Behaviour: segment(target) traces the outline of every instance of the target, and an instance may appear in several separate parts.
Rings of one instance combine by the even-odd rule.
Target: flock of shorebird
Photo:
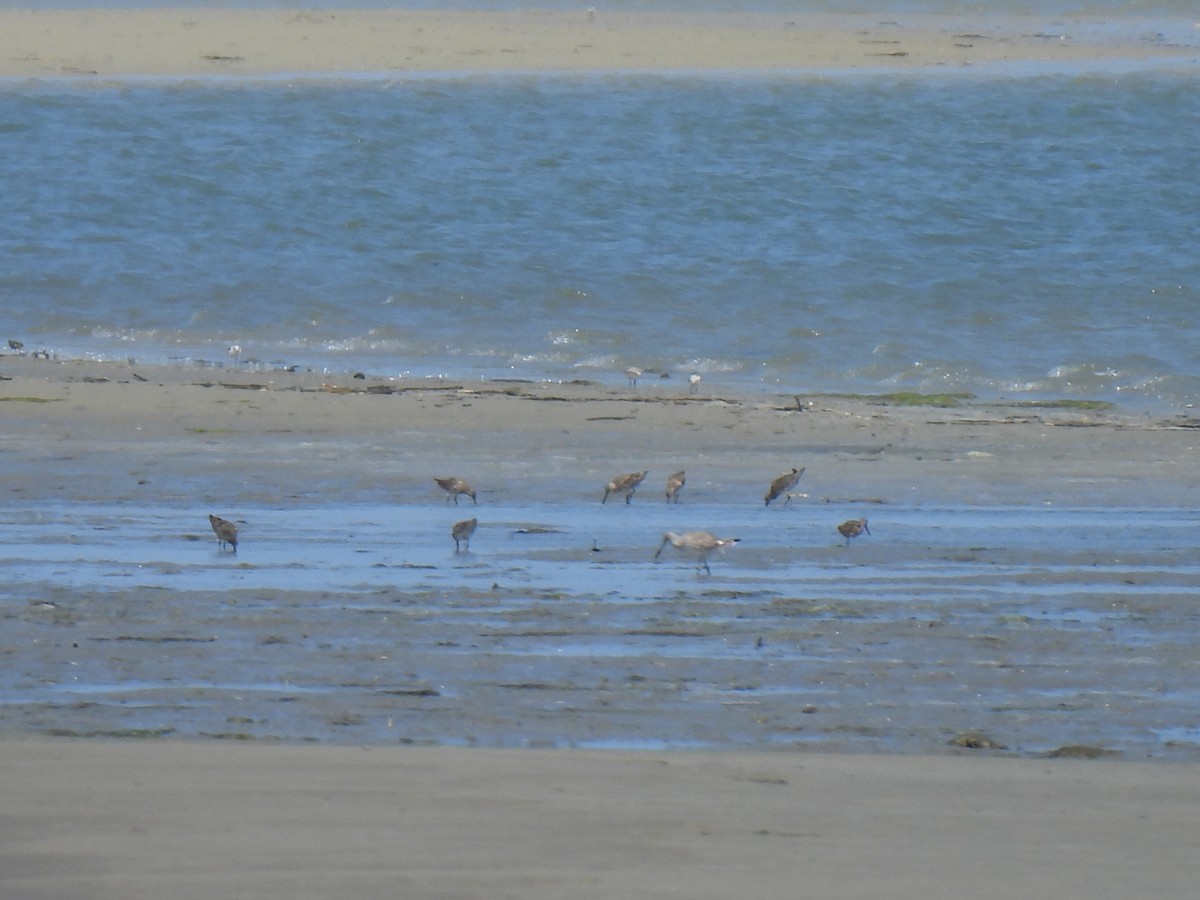
[[[700,530],[681,533],[669,531],[664,534],[654,558],[658,559],[667,544],[680,551],[695,554],[705,572],[712,574],[707,557],[713,552],[738,543],[740,538],[721,538],[709,531]],[[772,480],[764,497],[764,507],[783,496],[785,505],[792,500],[794,489],[805,471],[804,467],[794,468]],[[647,470],[619,475],[606,484],[602,504],[613,494],[624,495],[626,504],[630,503],[636,491],[648,474]],[[460,496],[468,496],[477,504],[476,491],[462,477],[434,477],[434,481],[446,494],[446,504],[452,501],[458,506]],[[237,553],[238,533],[236,526],[226,519],[210,514],[209,520],[221,550],[228,545],[233,553]],[[477,517],[453,523],[451,531],[456,553],[469,546],[478,523]],[[870,534],[867,518],[847,520],[836,527],[848,547],[851,540],[865,533]],[[681,470],[671,474],[666,480],[665,495],[668,503],[678,503],[680,492],[686,483],[686,472]]]
[[[625,370],[625,374],[629,381],[630,387],[636,387],[638,380],[643,374],[643,370],[636,366],[630,366]],[[699,386],[702,380],[702,376],[698,373],[693,373],[688,376],[689,393],[694,394],[698,392]],[[662,377],[669,377],[665,373]]]

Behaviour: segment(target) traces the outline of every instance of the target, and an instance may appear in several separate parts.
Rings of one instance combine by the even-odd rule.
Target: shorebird
[[[8,339],[8,345],[10,349],[14,350],[19,352],[23,350],[24,346],[23,342],[19,340],[13,339]]]
[[[460,478],[451,476],[452,477],[434,477],[434,481],[447,493],[447,504],[452,497],[456,506],[458,503],[458,498],[461,493],[470,496],[473,502],[477,503],[476,492],[467,482]]]
[[[664,534],[659,548],[654,559],[658,559],[664,547],[669,543],[674,547],[682,551],[696,553],[701,564],[707,573],[712,574],[707,561],[707,557],[711,552],[739,542],[740,538],[719,538],[707,531],[694,531],[678,534],[669,531]]]
[[[469,550],[469,542],[476,529],[477,523],[477,518],[457,522],[453,525],[451,534],[456,544],[455,553],[459,552],[460,548],[460,543],[465,543]]]
[[[848,520],[839,525],[837,529],[842,536],[846,538],[846,545],[849,546],[851,539],[864,533],[871,534],[867,525],[867,518],[860,518],[862,519]]]
[[[679,503],[679,493],[686,483],[685,472],[683,469],[669,476],[666,483],[666,498],[668,503],[672,502]]]
[[[239,367],[242,350],[239,344],[234,343],[228,349],[228,354],[235,368]]]
[[[805,466],[798,469],[792,468],[791,472],[783,474],[773,480],[765,496],[765,505],[769,505],[771,501],[791,491],[805,471]],[[791,498],[789,494],[785,500],[785,505]]]
[[[628,367],[625,372],[629,380],[631,386],[636,386],[638,380],[642,374],[642,370],[636,366]]]
[[[608,496],[612,493],[625,493],[626,504],[630,503],[636,490],[648,473],[648,469],[639,473],[630,473],[617,476],[607,484],[602,503],[606,503]]]
[[[208,517],[213,531],[218,539],[219,549],[224,549],[225,544],[229,544],[234,554],[237,552],[238,536],[237,528],[232,522],[209,513]]]
[[[696,373],[690,374],[688,379],[689,383],[689,393],[696,394],[700,383],[702,379],[700,374]]]

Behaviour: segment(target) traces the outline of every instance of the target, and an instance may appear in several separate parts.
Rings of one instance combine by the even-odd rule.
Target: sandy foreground
[[[616,753],[418,748],[349,748],[17,740],[4,741],[0,783],[0,892],[8,898],[70,900],[161,898],[467,898],[735,897],[908,898],[924,900],[1053,896],[1062,900],[1191,895],[1200,869],[1194,850],[1195,813],[1200,800],[1200,771],[1193,767],[1100,762],[724,753]]]
[[[1200,56],[1200,38],[1193,22],[1171,22],[1165,34],[1157,24],[1131,19],[912,16],[727,13],[651,13],[582,9],[575,11],[507,11],[186,9],[0,10],[0,76],[166,76],[408,72],[658,70],[756,70],[955,67],[994,63],[1069,66],[1085,62],[1195,62]]]
[[[1097,760],[873,756],[797,753],[521,751],[388,746],[369,748],[148,740],[52,739],[10,733],[3,738],[0,783],[0,896],[25,898],[392,897],[844,897],[952,898],[1188,896],[1200,874],[1194,843],[1200,772],[1194,766]],[[0,359],[0,475],[13,502],[186,502],[196,490],[256,503],[286,504],[302,483],[305,503],[376,496],[383,477],[392,496],[410,490],[428,504],[430,471],[466,459],[505,491],[559,490],[565,500],[595,502],[599,478],[688,444],[715,495],[761,497],[761,473],[796,458],[825,471],[823,488],[841,495],[905,502],[1139,503],[1166,509],[1198,502],[1196,418],[968,402],[950,409],[888,405],[865,398],[729,396],[714,384],[695,397],[674,380],[635,389],[619,384],[463,383],[44,360],[10,355]],[[263,466],[299,445],[288,466]]]

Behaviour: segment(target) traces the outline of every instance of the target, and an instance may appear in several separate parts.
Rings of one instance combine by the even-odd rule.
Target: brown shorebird
[[[782,495],[788,495],[785,500],[785,505],[792,499],[788,494],[805,472],[805,466],[799,469],[793,468],[790,472],[779,476],[772,481],[765,497],[765,505],[769,506],[770,502]]]
[[[638,380],[642,374],[642,370],[635,366],[630,366],[625,373],[629,380],[631,386],[636,386]]]
[[[231,546],[233,554],[237,554],[238,534],[236,526],[231,522],[220,517],[209,514],[208,518],[213,531],[218,539],[219,549],[223,549],[226,544]]]
[[[666,498],[668,503],[672,502],[679,503],[679,493],[686,483],[685,472],[683,469],[669,476],[666,483]]]
[[[434,477],[434,481],[447,493],[447,504],[452,497],[456,506],[457,504],[459,495],[464,494],[471,497],[472,501],[477,503],[475,490],[465,481],[459,477]]]
[[[851,539],[865,533],[870,534],[866,518],[860,518],[862,519],[848,520],[839,525],[837,529],[842,536],[846,538],[846,545],[849,546]]]
[[[694,531],[678,534],[669,531],[664,534],[659,548],[654,559],[658,559],[664,547],[669,543],[674,547],[682,551],[698,554],[699,561],[707,573],[712,574],[707,561],[707,557],[711,552],[739,542],[740,538],[718,538],[709,531]]]
[[[455,553],[459,552],[460,548],[460,543],[465,543],[468,549],[470,540],[476,530],[477,522],[476,518],[457,522],[453,525],[451,534],[456,544]]]
[[[625,493],[627,505],[630,502],[637,488],[648,474],[648,469],[639,473],[630,473],[617,476],[607,484],[602,503],[606,503],[608,496],[612,493]]]

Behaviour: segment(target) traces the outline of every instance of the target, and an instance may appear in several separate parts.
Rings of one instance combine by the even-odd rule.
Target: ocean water
[[[13,80],[0,84],[0,321],[4,337],[55,355],[188,365],[296,366],[329,371],[465,379],[591,380],[624,385],[626,367],[755,392],[964,391],[986,398],[1111,400],[1135,407],[1183,407],[1200,397],[1200,141],[1196,68],[1048,70],[980,67],[973,71],[882,73],[485,75],[234,80]]]

